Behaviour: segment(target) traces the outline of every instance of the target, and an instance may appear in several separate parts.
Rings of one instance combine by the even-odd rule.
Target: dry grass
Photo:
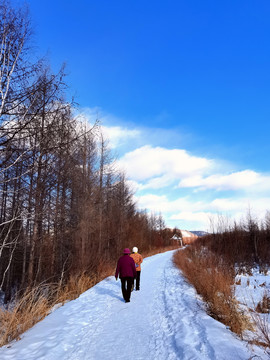
[[[226,267],[226,264],[221,262],[215,255],[201,247],[194,245],[177,252],[174,257],[174,262],[182,271],[187,280],[194,286],[196,290],[202,297],[206,304],[209,315],[220,321],[231,328],[231,330],[241,336],[244,330],[251,327],[250,323],[247,318],[239,308],[237,301],[235,300],[233,292],[234,272],[233,268]]]
[[[56,290],[52,285],[41,285],[30,290],[26,290],[23,296],[17,297],[11,309],[4,310],[0,308],[0,322],[1,326],[0,339],[0,347],[14,339],[19,339],[19,335],[29,329],[36,323],[44,318],[48,313],[54,304],[51,298]]]
[[[0,347],[15,339],[18,340],[20,335],[47,316],[56,304],[63,304],[67,301],[75,299],[82,293],[94,285],[99,279],[95,276],[90,277],[85,274],[71,276],[65,285],[57,284],[41,284],[34,288],[26,290],[22,295],[18,294],[12,306],[7,309],[0,309],[0,323],[1,327],[0,334]]]
[[[73,300],[80,296],[81,294],[93,286],[99,281],[97,276],[95,275],[89,276],[85,273],[78,275],[71,275],[67,282],[64,286],[59,286],[58,289],[56,303],[63,303],[66,301]]]

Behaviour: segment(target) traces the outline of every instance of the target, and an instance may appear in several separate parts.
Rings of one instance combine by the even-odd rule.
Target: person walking
[[[142,256],[138,253],[138,249],[137,247],[133,247],[132,251],[133,253],[129,256],[132,257],[135,263],[136,269],[136,291],[140,290],[140,281],[141,269],[141,265],[143,261],[143,260]]]
[[[125,301],[126,302],[130,302],[131,290],[134,281],[134,277],[135,279],[137,275],[134,259],[130,257],[130,253],[131,253],[129,248],[125,248],[123,252],[123,254],[118,260],[115,275],[115,279],[117,280],[119,274],[119,277],[121,281],[121,285],[123,297]]]

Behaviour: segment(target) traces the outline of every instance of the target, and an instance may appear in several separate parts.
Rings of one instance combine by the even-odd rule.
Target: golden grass
[[[18,294],[14,302],[14,304],[7,309],[0,309],[0,324],[1,328],[0,333],[0,347],[15,339],[18,340],[21,334],[43,319],[49,314],[53,307],[57,304],[63,305],[67,301],[75,299],[82,293],[94,285],[99,279],[95,276],[89,276],[84,273],[80,275],[71,275],[65,285],[57,284],[41,284],[31,289],[27,289],[22,295]]]
[[[57,303],[63,303],[68,300],[73,300],[80,296],[82,293],[86,291],[93,286],[98,282],[98,277],[95,275],[88,276],[86,273],[83,273],[79,275],[71,275],[67,282],[64,286],[59,286],[56,302]]]
[[[11,309],[4,310],[0,308],[0,322],[1,326],[0,337],[0,347],[14,339],[19,339],[19,335],[21,334],[30,328],[36,323],[44,318],[48,313],[53,305],[51,301],[51,295],[55,290],[53,286],[48,287],[48,286],[41,285],[38,287],[36,287],[30,290],[26,290],[23,296],[17,298],[14,304]]]
[[[212,254],[202,248],[194,246],[190,246],[178,252],[174,255],[174,262],[182,271],[187,280],[194,286],[196,290],[202,297],[206,304],[209,315],[228,326],[234,332],[241,336],[244,330],[251,328],[250,322],[240,309],[237,302],[234,297],[233,289],[234,277],[234,272],[232,268],[229,268]]]

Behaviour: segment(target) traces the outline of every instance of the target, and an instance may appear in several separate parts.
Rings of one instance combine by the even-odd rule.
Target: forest
[[[138,210],[131,190],[124,173],[116,167],[115,160],[109,145],[102,132],[99,118],[91,125],[78,115],[79,108],[75,101],[67,99],[67,89],[65,65],[56,73],[52,72],[47,58],[32,62],[33,55],[32,40],[33,34],[27,8],[12,8],[8,2],[1,2],[0,11],[0,203],[0,288],[7,304],[18,291],[24,291],[42,283],[59,283],[64,285],[70,276],[84,273],[91,276],[100,272],[108,263],[113,264],[119,256],[124,247],[136,245],[142,251],[146,251],[169,244],[162,231],[165,227],[162,215],[148,214],[146,210]]]

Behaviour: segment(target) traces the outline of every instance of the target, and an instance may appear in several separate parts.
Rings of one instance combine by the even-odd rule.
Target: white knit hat
[[[138,248],[137,247],[133,247],[132,251],[135,253],[139,252],[138,251]]]

